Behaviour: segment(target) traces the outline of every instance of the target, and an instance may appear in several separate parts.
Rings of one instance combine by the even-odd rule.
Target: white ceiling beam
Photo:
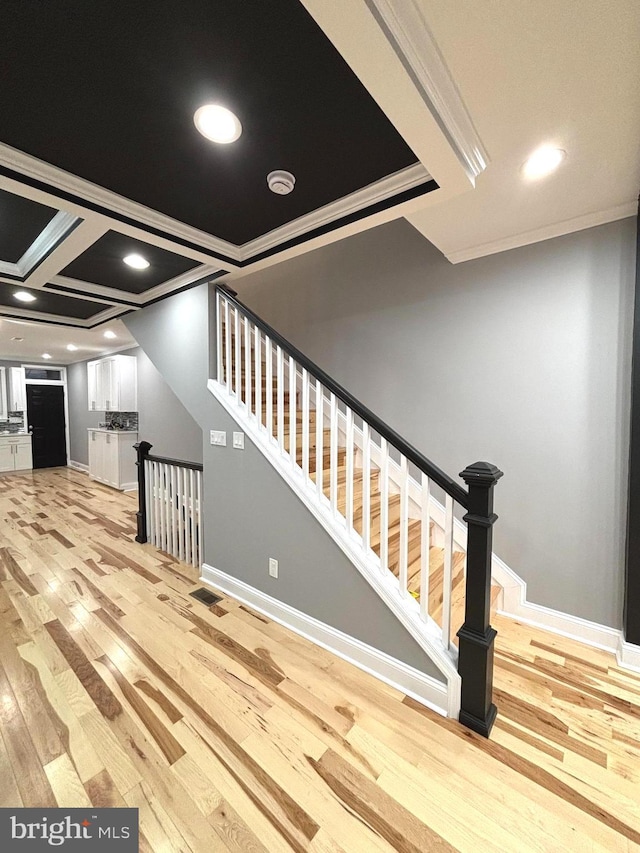
[[[55,248],[24,282],[24,287],[40,289],[76,258],[92,245],[109,230],[108,222],[101,217],[92,219],[81,222],[60,245]]]

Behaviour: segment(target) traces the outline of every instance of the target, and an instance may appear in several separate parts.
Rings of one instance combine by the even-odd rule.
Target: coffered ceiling
[[[412,0],[187,0],[149,5],[116,0],[102,4],[68,0],[63,5],[26,0],[3,7],[3,83],[0,95],[0,318],[97,332],[128,312],[204,281],[231,279],[393,218],[405,217],[454,263],[634,213],[640,181],[640,86],[640,8],[631,0],[541,0],[537,3]],[[193,124],[196,109],[206,103],[220,103],[235,112],[243,134],[232,144],[218,144],[203,137]],[[535,146],[550,142],[568,153],[558,177],[532,186],[522,182],[521,164]],[[278,169],[293,173],[296,185],[289,195],[276,195],[267,187],[267,174]],[[134,253],[149,265],[134,270],[122,260]],[[20,289],[37,298],[29,303],[15,299]]]

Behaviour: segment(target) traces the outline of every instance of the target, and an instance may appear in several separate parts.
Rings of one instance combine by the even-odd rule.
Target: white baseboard
[[[640,645],[625,642],[621,634],[616,656],[619,667],[638,673],[640,673]]]
[[[121,487],[122,492],[123,491],[130,491],[137,490],[138,488],[138,483],[139,482],[136,481],[128,483],[123,483]]]
[[[69,460],[67,467],[87,473],[89,470],[88,465],[73,460]]]
[[[203,564],[201,580],[223,593],[232,597],[305,638],[415,699],[443,716],[447,715],[448,698],[446,684],[318,620],[207,564]]]

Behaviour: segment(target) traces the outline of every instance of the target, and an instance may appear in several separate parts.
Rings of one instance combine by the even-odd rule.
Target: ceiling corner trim
[[[243,245],[241,249],[241,260],[246,262],[263,253],[324,226],[341,220],[360,211],[365,211],[372,206],[393,198],[415,188],[426,184],[432,180],[430,175],[421,163],[416,163],[333,202],[315,210]]]
[[[559,222],[550,224],[543,227],[464,249],[451,252],[442,251],[450,262],[455,264],[510,250],[601,225],[636,215],[638,202],[634,200],[605,210],[594,212]]]
[[[472,180],[484,171],[490,160],[449,70],[433,36],[415,0],[365,0],[366,4],[419,92],[425,104],[447,138],[461,164]]]

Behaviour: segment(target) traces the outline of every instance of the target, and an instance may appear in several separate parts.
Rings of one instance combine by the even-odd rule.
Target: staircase
[[[490,495],[501,472],[484,462],[463,471],[470,490],[465,490],[404,441],[224,289],[217,288],[217,380],[210,381],[209,388],[286,479],[443,673],[448,683],[448,714],[459,716],[463,657],[474,683],[484,671],[489,693],[473,700],[466,712],[463,685],[461,720],[487,735],[496,709],[491,703],[490,683],[493,635],[488,616],[498,604],[501,588],[490,583],[491,526],[494,520]],[[455,504],[468,511],[465,517],[474,531],[476,556],[467,579],[466,525],[455,517]],[[444,504],[435,499],[435,491],[444,492]],[[467,651],[460,647],[459,632]]]

